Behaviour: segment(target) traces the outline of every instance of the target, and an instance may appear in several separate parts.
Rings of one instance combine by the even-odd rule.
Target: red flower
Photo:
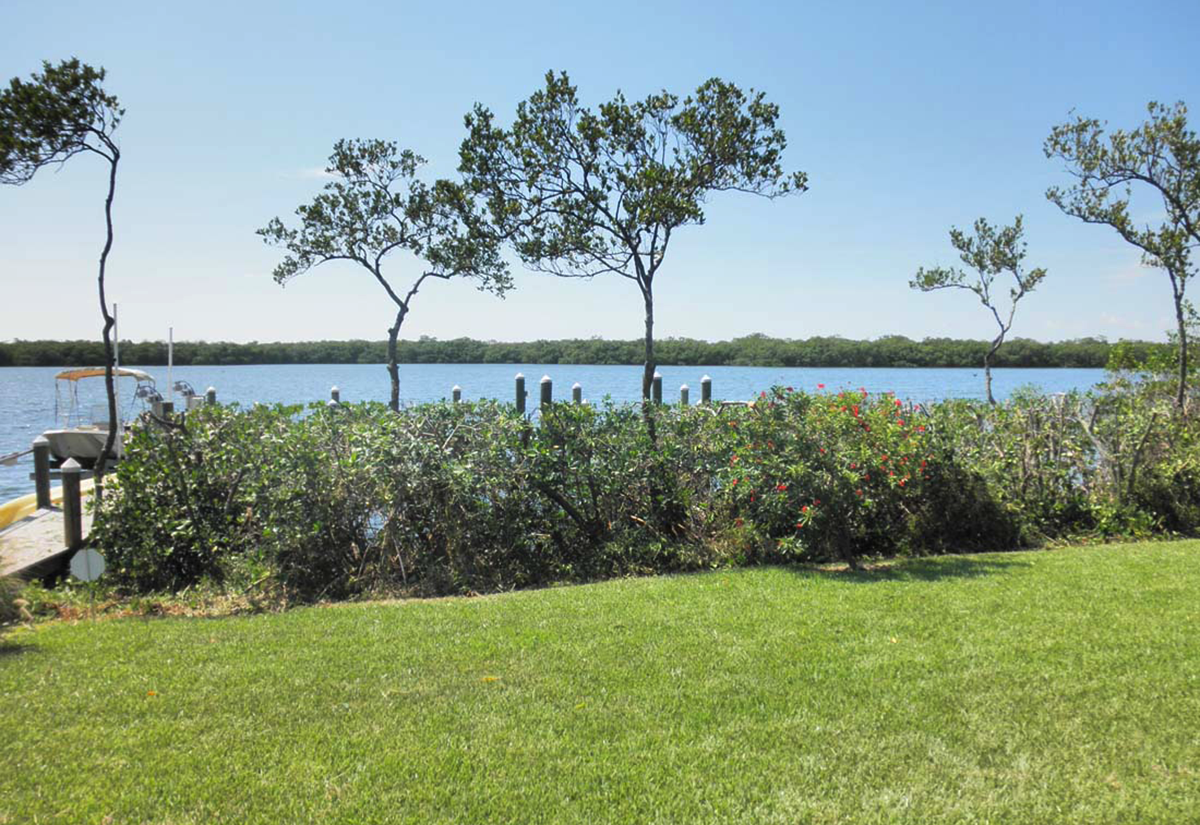
[[[781,483],[776,486],[776,490],[780,492],[783,492],[787,490],[787,485]]]
[[[821,383],[820,382],[817,386],[818,389],[823,389],[825,388],[825,384]]]
[[[848,466],[850,466],[850,469],[856,469],[857,467],[856,463],[852,463]]]
[[[898,425],[900,426],[904,426],[904,420],[902,419],[898,419]]]
[[[809,509],[810,508],[806,505],[801,508],[801,512],[807,512]]]
[[[739,482],[739,481],[740,480],[735,478],[732,482],[732,486],[736,486]]]
[[[819,501],[821,500],[817,499],[815,500],[814,501],[814,506],[819,506],[821,502]]]
[[[740,517],[735,520],[735,526],[739,527],[743,526],[744,522],[744,520]]]
[[[796,529],[800,529],[804,526],[803,523],[797,522],[796,527]]]
[[[857,490],[856,491],[856,495],[861,496],[863,495],[862,491],[863,490],[859,489]]]

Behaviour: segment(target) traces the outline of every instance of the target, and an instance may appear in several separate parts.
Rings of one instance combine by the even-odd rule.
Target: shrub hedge
[[[863,556],[1004,550],[1072,534],[1131,535],[1200,533],[1200,427],[1148,386],[1123,381],[1087,395],[1044,396],[1023,392],[1000,406],[956,400],[925,408],[861,390],[811,394],[776,387],[746,406],[656,407],[555,405],[531,421],[498,403],[431,404],[391,414],[383,405],[205,407],[172,422],[150,422],[134,430],[123,461],[110,482],[92,534],[119,585],[135,591],[177,590],[202,580],[281,587],[294,599],[339,598],[386,590],[431,593],[480,592],[650,572],[793,560],[857,562]]]

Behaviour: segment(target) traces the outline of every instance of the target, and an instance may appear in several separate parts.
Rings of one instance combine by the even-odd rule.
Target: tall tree
[[[565,277],[590,277],[610,272],[635,282],[643,300],[645,322],[643,396],[648,399],[656,364],[654,350],[654,283],[676,229],[705,221],[704,205],[710,193],[732,190],[773,198],[807,189],[804,173],[784,173],[781,158],[787,140],[777,125],[779,108],[751,89],[748,93],[721,79],[710,79],[684,100],[665,91],[631,103],[620,93],[594,111],[582,106],[565,72],[545,76],[545,86],[519,105],[511,128],[498,126],[492,113],[479,103],[465,119],[468,135],[460,147],[461,170],[474,190],[487,197],[493,219],[527,267]]]
[[[1047,270],[1041,268],[1025,271],[1023,265],[1027,247],[1023,240],[1023,218],[1018,214],[1013,225],[996,228],[980,217],[974,224],[974,236],[969,236],[957,228],[950,229],[950,239],[964,264],[974,270],[973,277],[957,267],[919,268],[909,287],[925,292],[947,289],[963,289],[972,292],[990,312],[998,326],[998,333],[992,340],[983,360],[987,400],[992,405],[996,404],[992,389],[991,363],[1012,327],[1018,302],[1044,279]],[[1014,284],[1009,290],[1009,299],[1006,311],[1002,300],[994,293],[995,279],[1006,273],[1012,276]]]
[[[390,406],[399,410],[398,335],[420,288],[429,279],[469,278],[476,281],[479,289],[501,295],[512,285],[508,270],[499,253],[500,245],[484,213],[463,186],[442,178],[429,185],[415,177],[425,160],[408,149],[400,151],[394,142],[378,140],[343,140],[336,143],[326,170],[332,177],[320,195],[296,210],[300,226],[291,229],[276,217],[258,233],[266,243],[283,247],[288,253],[274,271],[274,279],[281,285],[323,263],[347,261],[369,272],[386,293],[395,310],[394,323],[388,328],[387,367],[391,383]],[[384,273],[385,258],[397,250],[406,250],[422,263],[403,297]]]
[[[1187,127],[1187,107],[1182,101],[1169,107],[1152,101],[1148,106],[1149,119],[1132,131],[1117,130],[1106,134],[1104,124],[1094,119],[1077,117],[1071,122],[1054,127],[1043,148],[1047,157],[1062,159],[1076,183],[1066,188],[1051,187],[1046,197],[1066,213],[1089,223],[1107,225],[1142,252],[1142,264],[1166,270],[1171,286],[1178,335],[1176,406],[1184,408],[1188,369],[1188,322],[1190,311],[1186,296],[1187,283],[1197,272],[1191,256],[1200,244],[1200,140]],[[1156,225],[1130,216],[1130,204],[1135,188],[1159,197],[1166,217]]]
[[[105,92],[102,85],[106,73],[103,68],[96,69],[73,58],[55,65],[44,60],[42,73],[33,73],[28,82],[13,77],[7,89],[0,91],[0,184],[24,185],[43,167],[62,164],[75,155],[87,152],[103,158],[109,165],[108,187],[105,202],[106,239],[100,255],[97,282],[105,357],[105,382],[108,405],[109,430],[95,473],[97,496],[102,495],[102,481],[108,460],[114,456],[114,445],[119,425],[114,376],[114,349],[111,333],[115,323],[106,298],[106,264],[114,240],[112,212],[120,150],[112,137],[124,114],[116,97]]]

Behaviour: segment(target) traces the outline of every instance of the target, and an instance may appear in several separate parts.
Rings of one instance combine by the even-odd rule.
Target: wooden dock
[[[67,548],[64,539],[64,514],[61,508],[43,508],[15,522],[0,531],[0,576],[12,576],[28,580],[52,574],[67,563],[75,550]],[[92,519],[90,513],[82,512],[83,535],[85,539],[90,529]]]

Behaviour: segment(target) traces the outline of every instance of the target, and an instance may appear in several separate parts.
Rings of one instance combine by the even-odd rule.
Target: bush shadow
[[[880,562],[875,564],[865,564],[856,569],[845,567],[832,568],[824,567],[796,571],[841,581],[865,584],[884,582],[923,581],[930,582],[946,579],[964,579],[985,577],[1012,572],[1032,567],[1032,563],[1028,561],[998,557],[941,557],[907,558]]]

